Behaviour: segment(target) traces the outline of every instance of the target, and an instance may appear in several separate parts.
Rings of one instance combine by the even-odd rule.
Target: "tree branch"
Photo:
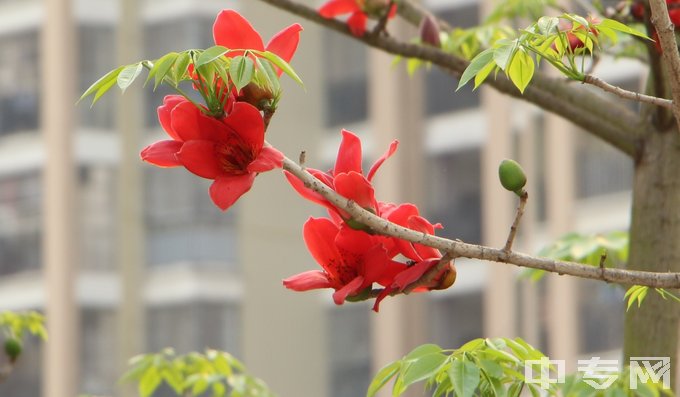
[[[680,130],[680,55],[675,37],[675,27],[670,19],[667,7],[665,0],[650,0],[649,3],[652,16],[650,20],[656,29],[658,34],[662,52],[662,59],[667,69],[667,74],[671,89],[671,96],[675,104],[672,109],[679,132]],[[662,76],[658,76],[655,78],[662,78]]]
[[[352,201],[341,196],[293,161],[288,158],[283,159],[283,168],[301,180],[307,187],[320,194],[335,206],[349,213],[355,221],[365,224],[376,233],[439,249],[453,258],[460,257],[499,262],[561,274],[627,285],[640,285],[655,288],[680,288],[680,273],[662,273],[595,267],[573,262],[559,261],[545,258],[535,257],[515,252],[511,252],[486,246],[470,244],[423,233],[392,223],[362,208]]]
[[[631,156],[635,154],[642,131],[649,129],[650,125],[629,109],[619,104],[605,100],[591,92],[571,86],[562,79],[551,78],[538,71],[534,76],[532,82],[523,94],[501,73],[496,79],[489,80],[488,84],[499,91],[519,99],[527,101],[565,118]],[[352,36],[344,22],[321,17],[315,9],[291,0],[259,0],[297,15],[354,38],[370,46],[396,55],[428,61],[459,77],[469,64],[466,60],[433,47],[401,42],[391,37],[368,35],[358,37]],[[418,13],[418,8],[411,8],[410,13]],[[411,18],[415,21],[413,14]]]
[[[606,91],[625,99],[648,103],[659,106],[669,108],[673,108],[673,101],[666,99],[630,91],[624,89],[610,84],[594,76],[588,74],[584,76],[583,83],[594,85]]]

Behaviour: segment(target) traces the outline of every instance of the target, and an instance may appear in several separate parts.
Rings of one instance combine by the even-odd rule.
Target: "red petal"
[[[402,204],[397,207],[387,215],[387,219],[392,222],[404,227],[409,227],[408,218],[419,213],[416,206],[407,202],[406,204]],[[400,253],[410,259],[415,261],[419,261],[422,259],[414,248],[410,242],[400,239],[394,238],[393,240],[398,248]]]
[[[251,162],[247,167],[247,171],[257,173],[269,171],[273,169],[282,167],[283,159],[283,154],[275,148],[271,147],[263,147],[256,159]]]
[[[208,141],[199,141],[195,140],[184,143],[182,148],[178,154],[179,161],[191,172],[201,177],[209,179],[215,179],[218,175],[222,174],[222,170],[218,161],[215,151],[215,146],[214,142]]]
[[[336,304],[339,305],[343,304],[347,296],[355,294],[359,292],[363,289],[362,286],[364,283],[364,279],[362,276],[358,276],[338,290],[333,294],[333,299]]]
[[[379,312],[379,306],[382,300],[388,296],[393,291],[393,287],[387,287],[383,289],[383,291],[376,298],[373,308],[372,308],[376,313]]]
[[[230,49],[252,49],[262,51],[264,50],[264,45],[260,35],[246,19],[237,12],[233,10],[223,10],[218,15],[213,26],[213,33],[215,44],[223,46]]]
[[[375,174],[384,162],[386,160],[390,157],[396,152],[398,145],[398,140],[394,140],[390,145],[387,151],[373,164],[368,173],[367,177],[368,181],[372,181]]]
[[[210,188],[210,196],[214,203],[222,210],[226,210],[231,206],[244,194],[251,189],[256,174],[250,173],[247,174],[237,175],[223,175],[217,178]]]
[[[305,223],[303,227],[303,237],[309,251],[312,256],[317,262],[329,275],[331,280],[337,280],[339,275],[337,270],[344,266],[342,259],[335,245],[335,238],[338,233],[338,227],[330,220],[326,218],[309,218]]]
[[[183,96],[177,95],[168,95],[164,97],[162,106],[158,107],[157,111],[160,124],[169,136],[175,140],[181,141],[181,139],[171,126],[171,112],[173,108],[182,102],[188,102]]]
[[[347,173],[351,171],[355,171],[362,174],[362,148],[360,139],[352,132],[342,129],[342,140],[338,152],[336,162],[333,173],[333,175],[337,175],[341,173]]]
[[[334,179],[334,188],[337,193],[344,197],[352,200],[363,208],[376,212],[376,205],[374,188],[366,178],[362,174],[352,171],[353,172],[337,174]]]
[[[418,263],[412,266],[398,274],[395,278],[393,286],[400,290],[404,289],[409,285],[421,278],[430,268],[438,263],[438,260],[427,260]]]
[[[347,21],[347,24],[352,34],[358,37],[362,37],[365,34],[366,30],[367,19],[367,15],[361,11],[357,11],[350,16]]]
[[[199,140],[206,140],[217,141],[224,131],[224,125],[218,120],[204,115],[195,105],[187,101],[178,104],[171,112],[171,127],[182,141]]]
[[[297,49],[300,37],[300,32],[303,30],[302,26],[296,23],[286,28],[273,36],[267,45],[266,50],[276,54],[288,63],[292,59]],[[278,70],[278,75],[282,75],[282,70]]]
[[[379,245],[371,236],[362,231],[355,230],[343,223],[335,239],[335,244],[338,250],[343,257],[343,261],[348,264],[358,265],[358,263],[363,261],[363,256],[370,250]]]
[[[250,104],[245,102],[237,102],[234,105],[231,113],[223,121],[224,125],[229,128],[241,138],[246,147],[250,148],[253,153],[259,153],[263,146],[264,142],[265,129],[263,120],[259,110]]]
[[[336,16],[344,14],[358,11],[360,8],[356,0],[330,0],[319,9],[319,14],[323,17],[328,18],[332,18]]]
[[[183,164],[178,160],[177,155],[184,143],[174,140],[163,140],[165,141],[160,141],[148,146],[141,151],[141,159],[154,165],[161,167],[171,167],[180,166]]]
[[[283,285],[287,288],[296,291],[306,291],[314,289],[330,288],[331,284],[324,272],[317,270],[312,270],[292,276],[283,280]]]
[[[306,199],[318,204],[325,206],[330,206],[330,204],[324,197],[317,193],[312,190],[305,187],[303,182],[295,176],[287,171],[284,170],[284,174],[287,179],[289,183],[300,195]]]

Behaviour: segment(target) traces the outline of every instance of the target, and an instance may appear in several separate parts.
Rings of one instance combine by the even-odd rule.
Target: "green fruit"
[[[21,354],[22,350],[22,345],[20,341],[14,338],[9,338],[5,340],[4,346],[5,352],[9,358],[13,361]]]
[[[504,188],[517,194],[521,194],[521,190],[525,185],[527,180],[524,172],[520,165],[515,160],[504,159],[499,166],[499,178]]]

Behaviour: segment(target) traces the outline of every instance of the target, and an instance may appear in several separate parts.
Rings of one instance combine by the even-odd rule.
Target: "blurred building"
[[[143,299],[146,323],[129,325],[143,330],[146,352],[173,345],[180,353],[210,347],[229,351],[243,359],[254,375],[262,377],[281,396],[347,397],[363,395],[375,369],[425,341],[452,348],[480,336],[523,336],[558,360],[616,352],[622,341],[622,291],[600,283],[548,279],[534,284],[517,277],[518,269],[459,259],[455,288],[425,296],[387,299],[379,316],[370,311],[370,304],[333,305],[328,292],[300,294],[284,290],[280,279],[316,266],[299,236],[303,221],[321,210],[299,199],[276,172],[259,176],[247,198],[224,214],[212,205],[207,192],[208,184],[182,169],[160,169],[139,164],[143,173]],[[445,224],[442,236],[502,246],[516,202],[493,179],[498,156],[518,158],[529,171],[531,200],[516,249],[532,253],[567,230],[602,231],[627,228],[632,167],[627,157],[533,107],[466,88],[454,93],[458,81],[436,69],[408,78],[402,66],[381,74],[371,72],[389,67],[390,59],[338,34],[304,22],[305,31],[293,65],[306,82],[306,92],[286,80],[284,101],[270,129],[271,141],[293,158],[306,149],[308,163],[323,169],[334,161],[341,127],[353,130],[365,138],[367,161],[380,155],[394,135],[403,140],[399,152],[381,171],[378,194],[381,199],[417,202],[431,220]],[[49,297],[44,291],[43,204],[47,198],[42,178],[46,162],[40,119],[42,86],[55,76],[42,74],[41,28],[47,19],[42,0],[0,0],[0,310],[43,309]],[[115,395],[121,370],[116,358],[120,343],[116,314],[122,300],[118,258],[122,223],[116,195],[120,150],[116,107],[119,93],[111,92],[91,109],[86,103],[73,107],[76,117],[73,139],[75,164],[76,296],[80,336],[75,355],[63,358],[63,365],[78,368],[77,390],[83,393]],[[266,38],[296,19],[254,1],[148,0],[139,8],[143,25],[142,57],[152,59],[169,51],[212,46],[212,22],[219,8],[234,7],[243,12]],[[77,94],[118,64],[115,48],[119,8],[116,0],[74,1],[74,16]],[[40,385],[47,368],[40,367],[41,344],[30,346],[13,376],[0,386],[0,396],[16,397],[50,396]],[[473,0],[424,2],[454,26],[467,27],[479,22],[480,5]],[[140,148],[162,137],[155,111],[168,89],[144,90]],[[602,72],[611,81],[627,87],[639,87],[639,68],[612,66]]]

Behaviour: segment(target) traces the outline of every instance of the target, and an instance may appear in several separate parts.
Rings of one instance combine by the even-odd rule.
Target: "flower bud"
[[[507,190],[514,192],[518,195],[522,195],[522,190],[525,185],[527,180],[524,172],[520,165],[515,160],[504,159],[499,166],[499,178],[503,187]]]
[[[421,42],[439,48],[441,44],[438,25],[435,19],[432,15],[428,15],[421,19],[419,30],[419,34]]]

